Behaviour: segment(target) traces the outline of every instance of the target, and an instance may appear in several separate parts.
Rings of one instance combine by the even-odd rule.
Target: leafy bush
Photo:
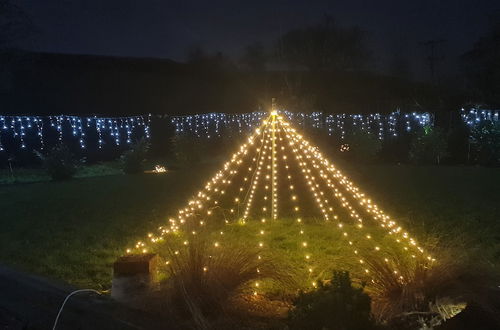
[[[486,121],[472,129],[471,136],[471,146],[473,147],[476,154],[475,159],[476,162],[483,165],[496,165],[500,164],[500,122],[496,122]]]
[[[362,329],[369,329],[376,328],[370,313],[370,297],[363,290],[363,288],[356,288],[352,286],[351,280],[348,272],[344,271],[338,271],[333,274],[332,280],[326,284],[320,283],[317,290],[300,294],[294,303],[294,308],[290,311],[289,316],[290,325],[292,329],[347,329],[351,330]]]
[[[66,180],[72,178],[76,171],[76,162],[73,157],[67,146],[63,144],[60,144],[55,146],[45,155],[37,151],[34,151],[37,155],[42,161],[43,166],[46,170],[53,180]]]
[[[258,259],[259,251],[240,244],[228,243],[216,246],[200,233],[197,233],[196,238],[189,242],[188,246],[178,254],[174,247],[166,243],[167,254],[169,262],[167,271],[169,275],[164,284],[166,288],[166,295],[169,301],[168,305],[176,308],[177,314],[184,315],[193,320],[199,328],[206,324],[206,317],[218,315],[231,307],[229,300],[239,295],[246,294],[251,295],[257,281],[268,279],[283,283],[290,281],[292,277],[280,271],[272,261],[266,258]]]
[[[441,128],[426,126],[421,132],[416,135],[412,141],[410,148],[410,158],[415,162],[421,164],[440,164],[443,157],[445,157],[447,153],[447,137]]]
[[[140,173],[144,171],[144,164],[149,147],[149,143],[145,139],[141,139],[141,140],[133,144],[129,150],[128,150],[122,155],[123,171],[128,174],[133,174]]]
[[[358,161],[366,162],[373,161],[381,149],[382,145],[381,141],[375,134],[370,134],[363,130],[359,129],[354,131],[346,137],[346,141],[349,146],[349,150],[348,154],[353,158]]]

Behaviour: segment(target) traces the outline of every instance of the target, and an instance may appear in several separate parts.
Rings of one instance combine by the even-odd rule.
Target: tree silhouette
[[[350,70],[362,68],[366,66],[371,56],[365,44],[367,34],[357,27],[344,28],[336,25],[331,17],[326,16],[323,22],[317,25],[290,31],[278,39],[278,58],[293,69],[307,69],[311,71],[334,70]]]
[[[245,48],[245,51],[241,59],[241,62],[244,68],[257,72],[261,71],[265,71],[268,58],[264,47],[261,43],[257,42],[249,45]]]
[[[468,88],[471,92],[470,97],[476,102],[484,102],[496,106],[500,105],[500,15],[500,11],[493,14],[490,18],[491,22],[489,32],[477,41],[471,50],[462,55],[462,62],[466,77]]]

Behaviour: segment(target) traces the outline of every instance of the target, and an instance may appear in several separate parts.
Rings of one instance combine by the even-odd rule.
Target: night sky
[[[143,57],[157,57],[184,60],[189,46],[200,45],[208,51],[220,51],[236,58],[245,46],[257,40],[269,44],[280,34],[292,28],[304,26],[319,22],[325,13],[334,17],[339,24],[346,26],[357,25],[369,32],[370,46],[374,53],[377,67],[382,69],[394,52],[409,59],[415,69],[424,63],[425,50],[419,43],[431,39],[446,39],[442,52],[447,58],[446,65],[452,66],[457,56],[470,48],[474,42],[488,29],[488,14],[500,9],[500,1],[430,0],[409,1],[393,0],[307,1],[303,0],[279,1],[248,1],[186,0],[182,1],[144,0],[18,0],[20,4],[32,18],[38,30],[37,37],[25,42],[23,47],[39,51]]]

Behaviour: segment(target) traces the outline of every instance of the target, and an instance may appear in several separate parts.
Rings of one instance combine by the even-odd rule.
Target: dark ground
[[[26,330],[51,329],[59,309],[66,295],[76,289],[73,287],[39,277],[18,272],[4,266],[0,266],[0,330]],[[166,320],[160,320],[137,310],[132,310],[113,301],[105,296],[98,296],[93,293],[81,293],[70,298],[67,303],[58,322],[57,329],[122,329],[126,330],[139,329],[174,329],[175,327]]]

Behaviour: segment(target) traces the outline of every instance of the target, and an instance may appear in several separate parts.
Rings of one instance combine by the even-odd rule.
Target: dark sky
[[[232,56],[237,56],[245,45],[255,41],[271,42],[280,32],[318,22],[325,13],[332,15],[342,26],[358,25],[370,33],[370,45],[375,54],[378,67],[383,68],[395,52],[409,58],[415,68],[423,65],[424,49],[418,42],[438,38],[447,40],[443,48],[449,67],[457,55],[467,50],[488,28],[488,14],[500,9],[500,1],[486,0],[393,0],[308,1],[302,0],[279,1],[197,0],[172,1],[162,0],[17,0],[33,19],[39,31],[36,39],[26,43],[25,47],[41,51],[147,57],[160,57],[184,60],[188,47],[198,44],[211,51],[220,50]]]

